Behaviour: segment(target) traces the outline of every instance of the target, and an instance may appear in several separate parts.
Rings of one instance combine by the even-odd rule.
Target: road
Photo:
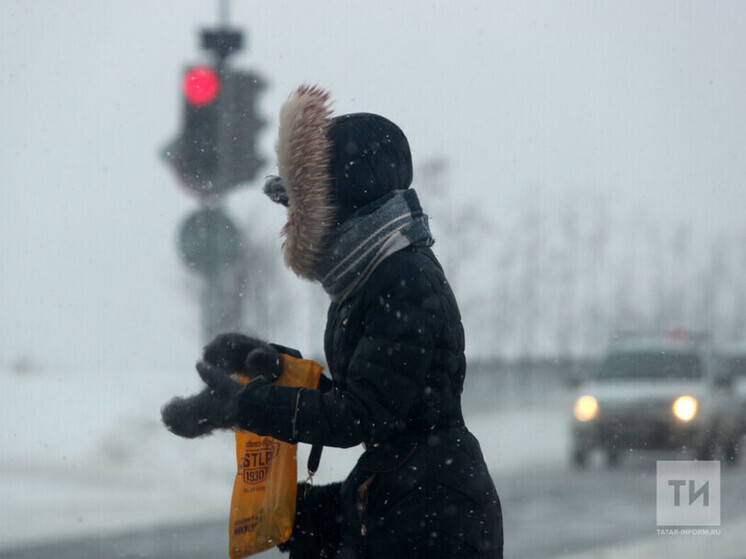
[[[530,469],[496,477],[505,515],[506,558],[551,558],[604,546],[625,544],[637,539],[656,536],[655,458],[648,456],[629,457],[615,469],[610,470],[597,463],[584,472],[573,471],[566,465]],[[2,559],[96,559],[100,558],[145,559],[194,559],[227,557],[227,519],[218,519],[210,522],[59,542],[0,552]],[[729,523],[746,516],[746,465],[722,469],[722,531],[727,530]],[[271,559],[284,556],[274,551],[255,556],[262,559]]]
[[[505,512],[506,557],[523,558],[554,557],[611,545],[622,546],[638,539],[656,537],[656,462],[653,456],[631,457],[612,471],[599,465],[582,472],[573,471],[567,466],[561,471],[532,471],[499,480]],[[722,531],[727,530],[728,524],[746,516],[746,466],[722,469],[721,484],[722,503],[721,510]]]

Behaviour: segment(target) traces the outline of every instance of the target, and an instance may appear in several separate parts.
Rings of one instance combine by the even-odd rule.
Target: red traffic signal
[[[257,109],[258,96],[265,84],[260,76],[252,72],[223,69],[219,71],[208,66],[194,66],[184,69],[181,92],[183,112],[182,128],[178,137],[167,149],[166,154],[170,163],[184,185],[199,196],[219,194],[229,189],[253,180],[265,162],[258,150],[257,141],[258,133],[266,124]]]
[[[209,104],[216,99],[220,91],[220,80],[217,74],[212,68],[205,66],[198,66],[190,69],[184,76],[182,85],[184,94],[188,102],[196,106],[201,106]]]

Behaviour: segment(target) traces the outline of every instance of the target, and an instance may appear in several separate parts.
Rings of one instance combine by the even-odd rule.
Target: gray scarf
[[[416,193],[413,189],[395,190],[371,204],[344,222],[327,237],[328,248],[322,260],[314,269],[314,274],[334,302],[341,302],[357,290],[370,276],[376,267],[388,256],[411,245],[431,246],[434,242],[428,226],[428,217],[423,212]]]

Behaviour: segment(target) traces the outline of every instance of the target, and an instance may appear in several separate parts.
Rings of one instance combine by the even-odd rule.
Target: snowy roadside
[[[557,559],[659,559],[665,557],[675,557],[679,559],[700,559],[704,557],[711,559],[734,559],[744,557],[744,533],[746,533],[746,520],[742,519],[735,522],[726,524],[719,528],[721,534],[694,535],[690,533],[682,535],[663,535],[646,538],[621,546],[617,544],[610,547],[605,547],[590,551],[563,556]]]
[[[129,529],[226,516],[235,472],[233,436],[226,432],[196,441],[183,440],[168,433],[160,424],[159,407],[174,394],[191,394],[199,387],[196,379],[174,371],[136,377],[132,374],[110,375],[77,372],[64,375],[41,373],[19,376],[0,370],[0,449],[0,549],[64,537],[117,532]],[[499,475],[532,465],[564,461],[566,444],[565,413],[563,407],[538,408],[467,412],[467,424],[480,441],[485,456],[493,474]],[[360,454],[360,448],[344,450],[325,449],[317,480],[319,484],[344,478]],[[298,445],[299,476],[304,475],[308,446]],[[83,396],[94,392],[96,396],[91,402]]]

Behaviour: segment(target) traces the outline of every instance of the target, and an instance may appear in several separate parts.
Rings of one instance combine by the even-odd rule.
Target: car
[[[669,333],[624,333],[615,335],[600,365],[591,376],[579,385],[573,409],[571,459],[574,466],[583,468],[592,452],[600,450],[606,454],[608,465],[617,465],[622,454],[629,450],[687,450],[697,460],[713,460],[720,454],[734,463],[738,455],[738,431],[735,400],[731,395],[729,377],[717,374],[712,346],[706,334],[674,331]]]

